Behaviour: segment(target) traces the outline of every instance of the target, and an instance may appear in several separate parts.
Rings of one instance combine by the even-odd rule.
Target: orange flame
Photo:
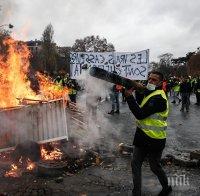
[[[2,42],[7,48],[7,54],[0,54],[0,81],[1,85],[0,92],[0,107],[4,108],[5,107],[13,107],[19,105],[21,99],[26,98],[30,100],[32,99],[43,100],[47,100],[60,98],[65,97],[66,93],[68,92],[67,88],[64,88],[58,85],[54,84],[50,78],[39,73],[37,73],[37,76],[40,87],[40,93],[38,96],[30,87],[30,82],[27,77],[28,72],[30,63],[29,64],[30,52],[28,48],[24,42],[16,41],[11,38],[7,38]]]
[[[58,148],[54,148],[54,150],[49,152],[50,151],[48,151],[43,147],[41,147],[41,155],[42,159],[47,160],[61,160],[62,158],[62,153]]]
[[[56,84],[52,81],[50,77],[40,74],[42,73],[37,72],[37,76],[36,74],[38,80],[40,84],[40,93],[43,98],[48,100],[57,99],[62,97],[66,99],[66,94],[68,94],[68,89],[65,87],[60,86],[62,85]]]
[[[21,42],[14,41],[14,40],[10,38],[6,38],[3,42],[4,45],[8,47],[8,54],[6,55],[1,55],[0,53],[0,81],[1,85],[0,92],[0,107],[14,106],[18,105],[18,100],[15,98],[20,97],[35,97],[35,93],[31,90],[30,86],[30,82],[27,79],[26,75],[29,65],[29,59],[30,53],[27,47]]]
[[[33,162],[28,158],[27,163],[27,165],[26,169],[30,171],[34,169],[35,169],[36,166],[34,162]]]
[[[19,163],[14,164],[16,163],[11,164],[10,169],[9,171],[5,171],[7,172],[3,175],[6,177],[11,177],[16,178],[21,176],[24,170],[25,169],[31,171],[35,169],[36,168],[36,164],[29,159],[29,158],[23,161],[23,157],[21,157],[18,162]],[[25,167],[22,166],[24,165]]]
[[[11,164],[11,169],[10,170],[6,172],[4,176],[7,177],[12,177],[16,178],[21,176],[21,171],[16,164]]]

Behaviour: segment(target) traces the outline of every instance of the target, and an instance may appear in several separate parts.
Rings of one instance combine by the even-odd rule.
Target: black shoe
[[[170,186],[166,187],[168,188],[163,188],[162,191],[157,195],[160,196],[168,196],[172,191],[172,187]]]
[[[120,113],[119,110],[117,110],[113,113],[119,114]]]
[[[112,111],[108,112],[108,114],[113,115],[114,115],[114,110],[110,110]]]

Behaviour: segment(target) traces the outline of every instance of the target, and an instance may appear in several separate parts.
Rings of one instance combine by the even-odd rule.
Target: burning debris
[[[10,170],[6,172],[4,176],[7,177],[20,177],[21,176],[21,172],[18,168],[16,164],[12,164],[11,167],[11,169]]]
[[[35,169],[36,167],[35,163],[30,160],[29,158],[24,162],[22,162],[22,156],[19,161],[17,162],[19,163],[15,163],[11,164],[10,170],[8,172],[7,170],[4,176],[7,177],[12,177],[14,178],[21,177],[23,172],[27,171],[31,171]]]
[[[42,145],[41,150],[41,155],[42,159],[47,160],[61,160],[62,158],[62,154],[63,154],[60,149],[56,148],[52,151],[48,152],[50,151],[46,150]]]
[[[36,92],[32,90],[30,80],[30,70],[29,65],[30,51],[24,42],[15,40],[10,37],[8,37],[2,41],[7,49],[4,53],[0,52],[0,81],[1,85],[0,92],[0,150],[12,147],[26,140],[40,141],[55,138],[68,138],[65,105],[68,92],[67,88],[54,83],[50,77],[40,73],[36,73],[34,76],[38,83],[39,87]]]
[[[0,54],[0,81],[1,85],[0,94],[0,108],[16,107],[24,103],[20,101],[25,99],[26,103],[32,102],[38,100],[46,101],[60,98],[65,97],[68,92],[68,88],[64,88],[59,85],[54,83],[51,78],[47,76],[40,73],[36,73],[36,77],[39,84],[39,92],[35,92],[30,88],[31,84],[28,78],[29,70],[29,66],[30,52],[28,48],[24,43],[20,41],[16,41],[11,38],[7,38],[2,42],[7,48],[7,54]]]
[[[25,142],[17,145],[15,149],[12,154],[12,160],[15,162],[11,164],[11,166],[10,170],[6,172],[4,176],[7,177],[20,177],[23,173],[24,172],[28,171],[32,171],[36,169],[36,162],[41,162],[41,161],[45,162],[52,161],[60,161],[62,158],[63,152],[62,154],[61,150],[56,147],[54,147],[54,143],[42,145],[37,144],[36,142],[31,141],[27,141]],[[52,147],[47,147],[50,146]]]
[[[63,142],[65,143],[55,142],[40,145],[30,141],[26,143],[26,149],[25,147],[25,143],[18,145],[15,150],[9,153],[10,157],[10,161],[13,160],[10,166],[11,167],[4,172],[4,177],[17,178],[21,177],[25,173],[34,173],[38,176],[47,177],[55,177],[62,176],[64,173],[68,175],[72,175],[82,169],[92,165],[99,165],[100,161],[100,157],[99,154],[91,150],[85,150],[78,145],[73,142],[75,141]],[[38,149],[38,145],[40,150],[39,159],[34,157],[38,157],[38,152],[37,155],[32,156],[31,148]],[[2,154],[1,158],[3,162],[5,155]],[[72,153],[70,149],[75,149]]]
[[[68,89],[54,83],[50,77],[40,73],[36,73],[34,78],[37,78],[38,86],[37,91],[32,90],[28,74],[29,73],[29,61],[30,53],[26,45],[22,42],[15,41],[11,38],[7,38],[4,42],[4,44],[7,48],[7,54],[0,54],[0,81],[2,85],[0,91],[0,150],[8,150],[8,148],[16,146],[14,150],[10,151],[8,163],[4,170],[3,176],[6,178],[20,178],[26,173],[36,174],[37,176],[48,177],[62,176],[63,174],[72,175],[82,169],[92,165],[99,165],[101,161],[99,154],[90,150],[85,150],[76,143],[74,142],[65,142],[65,144],[58,142],[51,142],[54,141],[64,140],[68,139],[67,120],[65,106],[68,90]],[[4,156],[0,154],[0,165],[4,160]]]

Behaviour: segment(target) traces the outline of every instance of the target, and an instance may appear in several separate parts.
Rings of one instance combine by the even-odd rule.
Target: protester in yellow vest
[[[137,119],[136,121],[137,127],[133,142],[134,148],[132,161],[131,166],[132,166],[133,182],[134,186],[133,191],[134,196],[141,196],[141,168],[145,157],[147,157],[152,171],[158,178],[162,187],[162,189],[158,196],[167,195],[172,191],[172,187],[168,185],[167,177],[164,171],[161,166],[160,162],[163,150],[165,146],[167,132],[166,134],[167,124],[166,120],[169,112],[169,107],[167,98],[165,93],[162,89],[162,85],[163,77],[162,73],[154,71],[149,74],[148,83],[146,89],[141,92],[135,91],[136,99],[133,94],[134,89],[130,89],[125,91],[127,102],[131,111]]]
[[[173,88],[172,86],[173,96],[173,100],[174,101],[170,102],[175,104],[176,102],[176,100],[178,100],[178,104],[180,104],[181,100],[179,97],[180,87],[180,82],[178,78],[177,78],[175,82],[174,83]]]

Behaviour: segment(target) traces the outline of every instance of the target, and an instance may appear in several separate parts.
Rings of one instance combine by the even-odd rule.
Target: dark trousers
[[[111,102],[112,100],[112,109],[114,112],[115,108],[117,110],[119,110],[119,92],[113,92],[113,94],[110,94]]]
[[[184,110],[185,107],[187,111],[189,110],[190,98],[190,93],[181,93],[182,103],[182,108],[180,109]]]
[[[150,152],[146,149],[137,147],[136,146],[133,152],[133,155],[131,164],[132,168],[133,184],[134,184],[133,195],[136,196],[140,196],[141,194],[141,186],[142,182],[141,175],[141,168],[145,157],[147,157],[150,165],[150,167],[153,173],[157,176],[159,181],[163,188],[166,188],[168,185],[168,180],[166,175],[164,171],[161,166],[160,162],[162,154],[162,151],[156,152]]]

